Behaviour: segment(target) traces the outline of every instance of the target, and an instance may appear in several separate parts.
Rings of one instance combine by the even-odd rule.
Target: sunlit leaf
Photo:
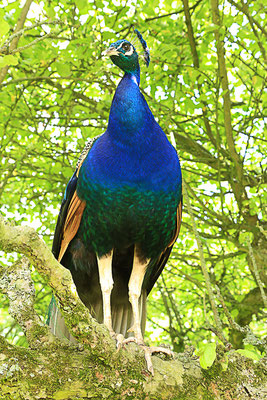
[[[198,354],[200,357],[199,359],[201,367],[204,369],[207,369],[212,366],[213,362],[215,361],[216,355],[216,343],[207,343],[199,350]]]
[[[245,357],[258,361],[259,361],[261,357],[260,356],[256,351],[252,351],[247,349],[240,349],[236,350],[236,352],[244,356]]]

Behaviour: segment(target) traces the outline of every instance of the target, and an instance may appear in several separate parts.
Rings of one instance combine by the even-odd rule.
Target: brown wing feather
[[[78,230],[86,203],[79,198],[76,191],[75,191],[70,202],[65,220],[64,227],[63,225],[62,239],[60,243],[60,248],[58,253],[58,243],[54,240],[55,246],[54,253],[58,254],[59,252],[58,261],[60,262],[70,242],[76,234]],[[81,167],[90,150],[97,139],[103,135],[99,135],[94,138],[89,140],[86,144],[78,160],[76,167],[76,171],[75,175],[78,178]],[[59,223],[58,230],[58,238],[61,234],[61,226]]]
[[[60,262],[70,242],[76,234],[80,225],[81,220],[85,206],[86,206],[86,202],[82,200],[78,197],[77,192],[75,191],[71,200],[68,210],[63,230],[63,233],[58,260]]]

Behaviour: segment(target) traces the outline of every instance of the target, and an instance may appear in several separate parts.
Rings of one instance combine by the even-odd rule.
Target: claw
[[[140,347],[142,347],[144,351],[148,370],[151,374],[153,377],[154,375],[154,370],[152,362],[152,357],[151,359],[152,354],[157,352],[157,353],[161,352],[173,358],[174,354],[170,349],[163,347],[154,347],[156,346],[149,347],[144,345]]]
[[[154,375],[154,370],[151,357],[153,353],[163,353],[169,356],[169,357],[173,357],[175,355],[174,354],[170,349],[163,347],[158,346],[154,346],[150,347],[145,345],[143,341],[141,343],[134,337],[130,337],[125,339],[124,340],[123,335],[120,334],[115,336],[118,343],[119,342],[119,347],[117,342],[117,346],[118,350],[123,347],[129,343],[133,342],[135,343],[143,349],[147,366],[148,371],[150,372],[153,377]],[[118,340],[119,338],[120,336],[120,341]]]
[[[132,336],[133,337],[129,337],[123,340],[123,346],[129,343],[133,342],[137,344],[138,344],[137,341],[137,339],[136,338]]]
[[[146,346],[142,346],[143,348],[146,362],[148,371],[150,372],[153,377],[154,375],[154,370],[152,362],[152,358],[151,357],[152,353],[148,347]]]
[[[115,336],[117,351],[118,351],[123,347],[124,337],[122,334],[115,334]]]
[[[159,346],[154,346],[150,347],[151,354],[152,353],[160,352],[165,354],[171,357],[174,357],[174,352],[171,350],[167,348]]]

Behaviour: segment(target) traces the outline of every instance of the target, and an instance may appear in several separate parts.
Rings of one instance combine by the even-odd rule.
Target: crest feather
[[[150,52],[146,42],[143,38],[140,32],[136,29],[133,31],[136,33],[139,40],[144,50],[144,56],[145,62],[148,68],[150,61]]]

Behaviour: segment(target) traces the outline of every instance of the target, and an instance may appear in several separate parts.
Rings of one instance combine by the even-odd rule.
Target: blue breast
[[[80,173],[82,175],[83,187],[86,181],[90,185],[96,183],[106,188],[115,190],[125,186],[129,186],[140,191],[149,191],[180,192],[181,180],[181,172],[177,153],[156,121],[139,89],[139,75],[125,74],[117,89],[112,103],[107,131],[94,144],[82,166]],[[80,187],[80,192],[84,190]]]

